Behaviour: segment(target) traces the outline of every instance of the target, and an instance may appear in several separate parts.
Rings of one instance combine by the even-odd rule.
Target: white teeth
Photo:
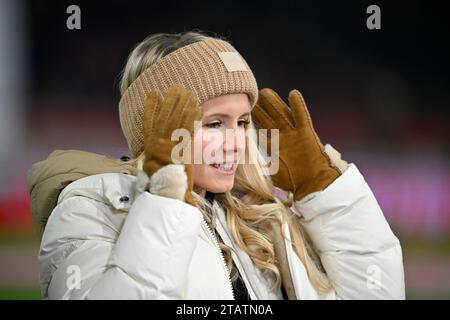
[[[225,163],[223,164],[215,164],[212,166],[219,168],[223,170],[230,170],[232,168],[233,164],[234,163]]]
[[[230,170],[232,166],[232,163],[227,163],[220,166],[220,167],[226,170]]]

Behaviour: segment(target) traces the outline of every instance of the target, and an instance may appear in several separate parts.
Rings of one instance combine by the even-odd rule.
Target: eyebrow
[[[205,118],[209,118],[215,116],[217,116],[225,118],[230,118],[232,117],[228,114],[222,113],[214,113],[209,115],[208,116],[207,114]],[[250,115],[250,112],[246,112],[242,114],[239,118],[241,118],[241,117]]]

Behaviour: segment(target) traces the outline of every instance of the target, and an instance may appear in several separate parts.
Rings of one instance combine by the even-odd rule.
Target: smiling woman
[[[202,106],[203,110],[203,128],[196,133],[202,138],[201,150],[197,150],[194,143],[194,160],[195,154],[201,151],[203,163],[193,165],[194,190],[199,194],[203,196],[209,191],[215,193],[223,193],[231,190],[234,184],[235,175],[240,159],[246,148],[246,128],[249,124],[250,112],[250,106],[247,94],[237,93],[239,94],[230,94],[221,96],[205,101]],[[232,133],[227,135],[226,131]],[[219,139],[214,138],[217,135]]]
[[[33,207],[48,208],[48,193],[64,185],[49,219],[45,227],[39,256],[42,296],[51,299],[344,299],[404,299],[402,251],[398,240],[390,229],[374,196],[354,164],[347,164],[330,145],[323,145],[315,132],[303,96],[294,89],[289,95],[289,106],[271,89],[258,90],[256,80],[248,64],[229,42],[195,32],[151,35],[133,49],[129,57],[121,80],[120,122],[133,158],[120,162],[86,153],[54,153],[46,160],[33,166],[29,173]],[[264,130],[279,130],[279,170],[271,176],[267,175],[267,164],[250,132],[255,129],[253,121]],[[173,160],[173,152],[178,143],[172,137],[175,130],[184,130],[191,138],[181,164]],[[79,172],[90,172],[84,177],[73,178],[67,187],[61,180],[74,172],[72,163],[76,155]],[[68,269],[75,265],[79,267],[79,279],[69,287]]]
[[[250,297],[232,258],[232,248],[238,246],[246,255],[246,259],[252,259],[254,266],[262,271],[258,281],[265,297],[283,297],[280,271],[276,264],[275,252],[272,243],[268,240],[271,230],[265,230],[264,226],[290,220],[292,215],[286,205],[274,195],[274,188],[269,177],[263,174],[264,163],[255,142],[247,138],[247,129],[254,129],[250,121],[250,112],[255,103],[258,92],[257,85],[248,65],[232,46],[225,41],[208,37],[201,39],[201,34],[188,32],[180,35],[159,34],[147,38],[131,53],[123,74],[121,89],[125,88],[128,81],[132,83],[124,92],[121,102],[122,109],[136,109],[135,105],[128,102],[135,100],[133,87],[144,86],[149,91],[156,89],[164,94],[166,84],[153,81],[151,74],[166,74],[164,70],[173,70],[174,66],[164,66],[168,63],[179,64],[186,74],[173,74],[174,79],[166,79],[166,83],[182,83],[192,91],[171,87],[159,102],[146,102],[146,111],[154,117],[158,111],[162,113],[166,105],[170,110],[170,115],[166,117],[161,113],[161,119],[185,112],[189,114],[200,104],[202,111],[202,127],[193,136],[194,160],[201,154],[201,163],[192,160],[185,164],[189,187],[187,191],[186,202],[195,204],[200,210],[210,230],[216,230],[216,222],[217,208],[213,208],[214,204],[219,205],[228,230],[235,243],[225,243],[219,234],[214,234],[230,274],[231,282],[235,289],[239,286],[240,299]],[[145,132],[148,147],[137,158],[137,166],[142,168],[150,176],[162,166],[158,163],[168,164],[172,161],[161,155],[163,150],[169,150],[175,147],[173,142],[167,142],[168,147],[161,145],[161,137],[153,139],[154,133]],[[292,231],[295,235],[299,256],[310,275],[313,283],[318,291],[329,291],[330,287],[326,278],[312,259],[313,251],[307,252],[307,244],[299,228],[295,227]],[[189,51],[189,59],[205,65],[209,73],[204,75],[186,71],[196,68],[187,57]],[[176,46],[182,46],[177,50],[161,57],[157,53]],[[131,112],[122,111],[122,127],[127,127],[126,123]],[[198,98],[198,103],[187,103],[191,94]],[[133,70],[131,66],[144,70],[140,75],[136,73],[132,77]],[[150,65],[142,67],[135,61],[149,61]],[[209,57],[216,52],[229,54],[219,55],[214,60]],[[208,201],[205,197],[207,193],[214,196],[214,201]],[[128,140],[131,151],[135,142],[134,138]],[[163,125],[160,121],[153,121],[155,127]],[[239,163],[241,159],[247,159],[249,163]],[[148,50],[137,54],[145,46]],[[213,70],[207,65],[212,65],[218,68]],[[196,72],[201,72],[201,67],[197,66]],[[190,195],[193,190],[194,203]],[[152,166],[157,158],[158,165]],[[217,80],[222,78],[227,82],[221,82]],[[181,125],[177,125],[172,129],[178,129]],[[168,46],[169,38],[173,42]],[[154,47],[148,48],[149,43]]]

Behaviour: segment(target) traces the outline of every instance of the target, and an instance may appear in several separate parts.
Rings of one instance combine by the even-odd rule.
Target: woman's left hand
[[[309,113],[304,100],[299,91],[293,90],[288,94],[289,108],[283,101],[276,92],[270,89],[262,89],[257,103],[252,111],[252,117],[259,127],[267,129],[269,133],[271,129],[279,129],[279,171],[271,177],[276,187],[293,192],[295,200],[299,200],[310,193],[322,190],[332,183],[342,173],[331,161],[313,127]],[[270,148],[270,139],[267,140]]]

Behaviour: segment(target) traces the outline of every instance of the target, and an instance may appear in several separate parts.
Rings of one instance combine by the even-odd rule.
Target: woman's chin
[[[218,184],[213,184],[205,187],[206,190],[212,193],[224,193],[231,190],[233,187],[234,183],[216,183]]]
[[[234,168],[228,172],[223,172],[223,170],[219,170],[208,165],[194,165],[194,183],[198,188],[202,190],[206,190],[212,193],[224,193],[231,190],[234,185],[235,174],[236,168]]]

